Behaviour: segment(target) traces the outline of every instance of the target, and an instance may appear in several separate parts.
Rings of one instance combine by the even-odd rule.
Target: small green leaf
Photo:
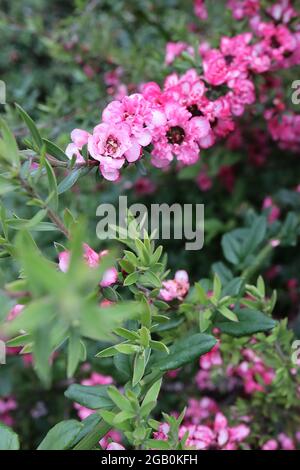
[[[103,358],[107,357],[111,357],[117,354],[119,354],[118,353],[117,349],[113,346],[111,347],[109,347],[99,352],[94,356],[97,357]]]
[[[109,396],[113,402],[117,405],[120,410],[129,411],[129,412],[133,411],[133,409],[129,400],[117,390],[117,388],[113,386],[109,386],[107,390]]]
[[[145,446],[151,449],[166,450],[170,450],[170,443],[169,445],[168,441],[164,441],[152,439],[149,439],[145,441]]]
[[[222,285],[219,276],[216,274],[215,274],[213,282],[213,294],[217,301],[218,300],[219,300],[221,293]]]
[[[124,286],[129,286],[136,283],[138,279],[139,275],[138,272],[133,272],[126,277],[124,281]]]
[[[140,281],[142,285],[159,288],[161,288],[161,282],[157,275],[151,271],[147,271],[146,273],[141,276],[140,277]]]
[[[146,394],[142,403],[142,406],[144,406],[151,402],[156,402],[161,388],[162,380],[163,379],[159,379],[152,385]]]
[[[47,139],[42,139],[44,144],[46,148],[46,152],[52,156],[60,160],[67,161],[69,161],[68,157],[66,155],[63,151],[63,150],[59,148],[56,144],[52,142]]]
[[[82,344],[80,340],[80,336],[79,334],[75,332],[71,332],[68,342],[68,352],[67,373],[67,377],[69,378],[73,377],[74,374],[80,360],[82,352]]]
[[[53,169],[49,162],[45,159],[45,164],[48,180],[50,198],[50,204],[52,208],[56,211],[58,207],[58,191],[56,177]]]
[[[39,149],[41,149],[43,145],[43,141],[41,136],[34,122],[30,116],[27,113],[20,105],[16,104],[16,107],[21,117],[28,128],[29,129],[34,141],[38,148]]]
[[[146,363],[145,362],[145,353],[141,353],[136,355],[134,362],[134,368],[132,382],[133,387],[137,385],[143,377],[145,370]]]
[[[85,168],[78,168],[71,171],[70,172],[59,184],[57,190],[59,195],[60,195],[71,189],[78,180],[83,173],[85,172]]]
[[[237,315],[232,311],[226,307],[224,306],[222,306],[218,308],[218,311],[226,318],[234,322],[238,322],[239,321]]]
[[[134,341],[139,339],[139,335],[134,331],[129,330],[122,327],[121,327],[114,329],[115,334],[116,334],[119,336],[126,338],[127,340]]]
[[[152,349],[169,354],[169,350],[167,346],[162,342],[153,340],[152,341],[151,339],[149,344]]]

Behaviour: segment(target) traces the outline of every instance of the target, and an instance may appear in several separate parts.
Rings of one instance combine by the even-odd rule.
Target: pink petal
[[[59,253],[58,257],[59,259],[59,269],[63,272],[67,272],[68,270],[70,258],[70,252],[66,251],[62,251],[64,252]]]
[[[118,278],[118,272],[115,267],[107,269],[105,272],[104,272],[102,280],[100,283],[101,287],[107,287],[112,285],[116,283]]]
[[[104,178],[110,181],[116,181],[119,177],[119,171],[115,169],[113,169],[103,165],[100,165],[100,171]]]
[[[134,142],[130,149],[126,151],[125,155],[128,162],[134,162],[139,159],[141,152],[141,146],[136,142]]]

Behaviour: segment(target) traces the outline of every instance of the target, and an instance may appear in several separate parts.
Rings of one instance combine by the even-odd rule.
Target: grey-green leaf
[[[7,426],[2,423],[0,423],[0,450],[19,450],[19,447],[20,448],[18,435],[11,429]]]
[[[59,423],[54,426],[47,434],[43,440],[38,447],[37,450],[64,450],[70,448],[81,430],[83,425],[79,422],[75,420],[67,420]]]
[[[158,368],[161,371],[165,371],[175,369],[193,361],[195,359],[204,354],[208,352],[213,348],[217,341],[213,336],[199,333],[192,335],[187,334],[186,337],[175,342],[169,349],[170,353],[165,358],[161,359],[155,364],[153,366],[154,369]]]
[[[112,409],[114,406],[114,404],[108,395],[107,390],[107,386],[98,385],[96,386],[88,386],[77,384],[72,384],[65,392],[64,394],[67,398],[80,404],[81,405],[94,410],[99,409]]]
[[[225,333],[234,336],[239,337],[254,334],[260,332],[265,332],[270,330],[275,327],[276,321],[257,310],[246,308],[241,308],[243,309],[235,310],[235,312],[238,318],[238,322],[233,322],[225,318],[220,316],[217,322],[214,323],[214,326],[220,329],[222,333]]]

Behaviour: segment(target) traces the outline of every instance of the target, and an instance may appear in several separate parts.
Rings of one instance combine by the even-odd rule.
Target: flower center
[[[192,117],[203,116],[202,110],[201,112],[196,104],[191,104],[193,105],[188,106],[187,109],[192,115]]]
[[[225,61],[228,66],[231,65],[234,60],[234,56],[229,54],[224,56]]]
[[[107,138],[106,145],[106,153],[110,155],[114,155],[116,152],[119,146],[119,142],[116,138],[111,135]]]
[[[172,144],[179,144],[179,145],[183,142],[185,135],[184,129],[182,127],[178,126],[173,126],[167,131],[166,135],[169,143]]]
[[[277,49],[281,47],[281,45],[276,36],[274,34],[271,38],[271,46],[273,49]]]

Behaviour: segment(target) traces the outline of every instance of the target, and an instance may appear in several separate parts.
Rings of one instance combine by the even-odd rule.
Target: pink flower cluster
[[[205,0],[194,0],[194,12],[197,17],[202,20],[206,20],[208,18],[208,14],[207,9],[205,4]]]
[[[296,152],[300,152],[300,115],[293,112],[278,113],[274,110],[268,110],[265,114],[265,119],[266,117],[269,132],[271,136],[274,141],[278,142],[279,147],[284,150],[288,150]]]
[[[190,449],[205,450],[211,449],[226,450],[237,450],[242,442],[243,443],[250,433],[250,429],[246,424],[242,423],[234,426],[230,426],[227,419],[220,410],[216,402],[210,398],[204,397],[199,401],[191,399],[187,408],[184,424],[180,426],[179,433],[179,438],[182,439],[187,432],[188,436],[186,443],[186,448]],[[154,438],[158,440],[168,440],[169,425],[166,423],[162,423],[158,432],[154,433]]]
[[[227,4],[227,8],[231,9],[232,11],[233,17],[237,20],[241,20],[245,18],[246,17],[252,17],[256,14],[257,14],[260,8],[260,0],[228,0]]]
[[[183,270],[180,270],[175,273],[175,278],[171,280],[163,281],[162,284],[162,288],[160,291],[160,298],[168,302],[176,299],[181,301],[187,294],[190,286],[189,284],[189,280],[187,272]]]
[[[214,399],[205,396],[199,399],[189,398],[183,425],[179,428],[179,438],[182,439],[187,432],[188,436],[186,443],[186,447],[200,450],[209,450],[213,449],[220,450],[233,450],[244,449],[249,450],[252,448],[246,440],[251,437],[251,425],[252,418],[248,416],[243,416],[238,419],[233,417],[235,421],[234,425],[229,425],[228,420],[222,412],[218,404]],[[294,438],[290,437],[286,433],[282,432],[272,438],[268,439],[261,447],[261,450],[296,450],[296,444],[300,442],[300,432],[296,432]],[[158,440],[168,440],[169,426],[167,423],[161,423],[158,431],[154,433],[154,438]]]
[[[266,387],[270,385],[275,377],[275,371],[266,365],[260,357],[250,348],[246,348],[241,351],[242,359],[238,365],[228,365],[225,370],[227,381],[227,388],[231,389],[239,385],[242,385],[245,393],[250,395],[256,392],[262,392],[266,393],[267,389]],[[219,346],[219,342],[210,352],[200,357],[199,363],[200,369],[196,376],[196,382],[200,390],[212,390],[217,388],[217,385],[215,385],[212,377],[213,372],[222,367],[223,361]]]
[[[280,433],[277,437],[277,441],[276,439],[271,439],[265,442],[262,447],[262,450],[272,451],[273,450],[296,450],[296,448],[294,440],[290,437],[284,433]],[[296,433],[296,439],[299,441],[297,438],[298,433]]]
[[[97,267],[100,263],[103,257],[107,256],[108,252],[107,250],[102,250],[99,254],[94,251],[90,246],[85,243],[83,246],[84,254],[84,259],[86,263],[89,267],[93,268]],[[102,287],[107,287],[117,283],[118,273],[115,267],[111,267],[104,272],[100,285]],[[59,253],[59,267],[62,272],[67,272],[69,267],[70,259],[70,251],[64,251]]]
[[[227,8],[232,10],[233,17],[237,20],[241,20],[247,17],[252,18],[258,16],[262,7],[261,4],[261,0],[227,0]],[[297,17],[297,13],[294,8],[292,4],[291,0],[278,0],[277,2],[265,9],[265,13],[275,21],[280,22],[286,24],[290,22],[293,18]]]
[[[251,349],[245,349],[241,352],[244,359],[238,366],[228,366],[227,371],[228,376],[238,377],[242,381],[245,393],[248,394],[252,394],[256,392],[262,392],[266,393],[266,387],[271,384],[275,377],[275,371],[271,368],[264,364],[263,360]]]
[[[236,127],[234,118],[243,115],[247,106],[253,104],[256,98],[254,80],[255,75],[300,64],[300,32],[291,28],[289,22],[296,15],[288,0],[281,0],[268,9],[269,22],[263,21],[259,13],[260,5],[259,0],[249,0],[243,1],[229,0],[228,5],[233,11],[235,18],[251,17],[251,32],[247,32],[231,37],[222,36],[219,48],[211,48],[208,43],[202,43],[198,49],[203,62],[203,72],[191,69],[181,76],[174,72],[167,76],[162,88],[154,81],[142,85],[139,93],[123,96],[109,103],[102,113],[102,120],[91,133],[76,128],[71,134],[71,142],[65,152],[70,159],[75,155],[77,163],[85,164],[82,150],[86,147],[91,158],[99,162],[99,169],[104,178],[111,181],[118,180],[121,168],[138,160],[142,157],[145,147],[151,154],[151,161],[154,166],[160,168],[168,167],[175,158],[183,165],[193,165],[199,158],[201,150],[212,146],[221,138],[228,136]],[[268,116],[268,122],[270,131],[274,139],[279,141],[284,148],[299,147],[299,117],[285,114],[279,122],[277,116]],[[192,57],[195,51],[185,42],[169,42],[166,49],[166,63],[170,65],[177,56],[186,50]],[[194,4],[196,13],[201,18],[206,18],[207,14],[204,1],[196,0]],[[116,74],[105,79],[110,83],[118,82],[120,77]],[[208,179],[203,177],[199,182],[200,186],[208,187],[210,183]]]

